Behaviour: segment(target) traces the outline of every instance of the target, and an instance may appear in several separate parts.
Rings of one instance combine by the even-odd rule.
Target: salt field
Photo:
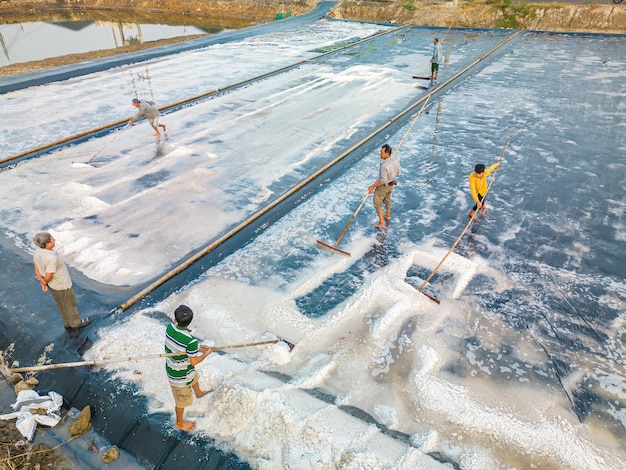
[[[197,428],[187,436],[173,427],[174,405],[162,360],[135,361],[73,371],[71,381],[101,380],[103,391],[88,393],[100,415],[93,426],[113,436],[113,416],[127,414],[144,423],[128,430],[119,443],[148,468],[198,468],[220,459],[214,468],[370,469],[461,468],[620,469],[626,456],[626,380],[624,354],[626,287],[625,210],[626,204],[626,36],[404,27],[312,18],[309,24],[281,24],[277,30],[2,94],[2,159],[133,115],[132,97],[151,99],[162,106],[239,82],[248,82],[162,113],[168,134],[156,139],[146,120],[4,165],[0,173],[2,235],[4,327],[18,314],[27,319],[16,334],[21,338],[11,354],[17,363],[74,360],[53,302],[31,277],[32,236],[50,230],[73,276],[81,315],[94,317],[86,360],[162,353],[165,328],[179,304],[194,309],[193,333],[207,344],[222,346],[283,338],[296,345],[292,352],[284,342],[211,354],[197,369],[201,387],[212,392],[185,411]],[[369,197],[338,245],[351,257],[323,250],[316,240],[334,244],[378,175],[380,145],[391,144],[402,166],[387,228],[380,229]],[[203,258],[202,267],[185,271],[122,310],[119,304],[284,197],[271,222],[244,227],[225,255]],[[476,164],[494,165],[502,157],[487,199],[488,212],[476,220],[439,268],[466,225],[472,204],[467,179]],[[427,75],[434,37],[442,40],[445,59],[435,85],[411,77]],[[291,198],[290,191],[350,148],[341,170],[327,172]],[[43,383],[82,399],[86,394],[65,384],[53,370],[39,376]],[[142,438],[143,448],[129,437],[136,428],[147,434],[146,424],[166,445]],[[180,441],[185,446],[175,459],[169,455]],[[95,156],[93,167],[73,165]],[[6,334],[2,348],[18,341]],[[396,125],[384,127],[409,108]]]

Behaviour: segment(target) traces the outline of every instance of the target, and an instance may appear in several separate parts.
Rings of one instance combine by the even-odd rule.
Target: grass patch
[[[523,26],[520,20],[532,16],[532,9],[524,2],[518,3],[514,3],[513,0],[486,0],[486,4],[498,6],[502,13],[502,17],[497,21],[496,26],[501,28],[512,29],[519,29]]]

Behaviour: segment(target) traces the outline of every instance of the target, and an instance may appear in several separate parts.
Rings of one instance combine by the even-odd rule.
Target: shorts
[[[433,72],[438,71],[438,65],[440,64],[433,62],[431,64],[431,71]]]
[[[181,387],[171,386],[173,396],[174,398],[176,408],[184,408],[193,404],[193,392],[192,385],[187,385]]]
[[[191,384],[183,386],[175,386],[171,385],[172,392],[174,399],[176,408],[184,408],[193,404],[193,384],[195,384],[197,380],[197,374]]]
[[[383,202],[389,210],[391,207],[391,195],[393,191],[393,185],[386,185],[384,186],[379,186],[375,188],[373,202],[374,208],[378,211],[382,211]]]
[[[148,119],[148,120],[152,126],[153,127],[155,128],[159,126],[159,119],[157,116],[156,118],[150,119]]]

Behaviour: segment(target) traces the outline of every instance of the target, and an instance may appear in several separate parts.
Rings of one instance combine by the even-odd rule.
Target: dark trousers
[[[483,202],[483,197],[480,193],[477,195],[480,202]],[[476,211],[478,209],[478,205],[476,203],[472,209],[474,211]]]
[[[78,327],[80,323],[80,319],[78,311],[76,298],[72,288],[64,290],[56,290],[49,288],[49,289],[55,301],[63,323],[65,328],[74,328]]]

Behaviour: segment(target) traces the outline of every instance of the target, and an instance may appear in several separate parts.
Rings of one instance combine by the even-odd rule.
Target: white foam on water
[[[499,467],[511,462],[528,462],[560,468],[619,469],[621,464],[589,438],[592,430],[567,411],[567,402],[537,387],[520,387],[479,378],[462,381],[444,367],[458,358],[458,343],[467,330],[466,305],[450,300],[438,306],[405,281],[407,270],[417,262],[432,264],[439,253],[432,253],[432,246],[426,245],[412,249],[372,275],[360,290],[316,324],[301,315],[291,300],[295,295],[286,288],[275,289],[209,276],[154,307],[171,315],[177,304],[188,304],[196,311],[192,327],[197,337],[208,338],[218,345],[258,341],[278,333],[298,344],[291,354],[285,343],[228,352],[227,356],[212,355],[198,367],[202,387],[215,389],[209,397],[198,400],[186,411],[201,431],[258,468],[298,465],[304,454],[320,468],[331,468],[348,455],[355,462],[379,468],[410,468],[408,455],[413,451],[441,453],[460,462],[463,469],[483,469],[487,465]],[[99,334],[101,338],[88,353],[89,358],[117,355],[130,356],[160,351],[166,322],[148,317],[149,310],[136,313]],[[336,405],[350,405],[364,410],[383,425],[406,434],[414,444],[392,440],[399,452],[377,452],[357,438],[364,431],[352,432],[371,425],[348,416],[338,419],[339,409],[301,393],[306,390],[319,388],[336,395]],[[148,398],[152,411],[174,413],[162,361],[143,362],[107,366],[118,378],[135,383]],[[316,279],[291,285],[305,293],[338,269],[335,263]],[[261,373],[269,368],[291,376],[289,383],[282,383]],[[462,272],[473,263],[456,255],[449,266]],[[500,398],[512,393],[519,395],[515,408]],[[377,434],[372,440],[386,439]]]

